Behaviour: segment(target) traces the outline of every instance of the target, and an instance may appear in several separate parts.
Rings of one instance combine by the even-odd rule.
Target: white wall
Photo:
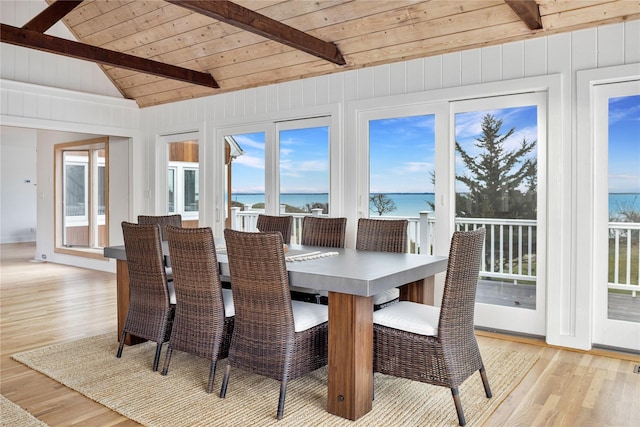
[[[54,262],[107,271],[115,271],[115,260],[99,260],[56,253],[54,249],[53,200],[53,169],[54,161],[53,144],[91,138],[98,136],[109,136],[113,151],[110,155],[110,172],[113,178],[110,182],[110,198],[114,204],[110,211],[110,237],[114,244],[122,243],[118,231],[122,220],[129,219],[133,211],[131,173],[133,166],[129,156],[138,138],[139,109],[133,101],[99,95],[88,94],[12,81],[0,80],[0,121],[2,125],[36,130],[34,142],[37,146],[37,213],[36,258]],[[7,162],[21,161],[8,156]]]
[[[35,241],[37,224],[36,215],[36,189],[37,181],[36,154],[37,132],[32,129],[9,127],[3,126],[0,131],[0,243]]]
[[[122,96],[98,65],[89,61],[85,61],[12,45],[5,43],[0,43],[0,79],[11,80],[108,96],[122,98]],[[18,27],[22,26],[34,17],[48,6],[44,0],[1,0],[0,5],[0,14],[2,23]],[[62,22],[58,22],[48,30],[46,34],[71,40],[76,40],[68,29]]]
[[[548,235],[547,256],[547,342],[578,348],[589,348],[591,344],[590,325],[593,320],[584,306],[585,296],[592,292],[591,284],[578,282],[576,276],[584,261],[576,258],[579,213],[576,171],[577,154],[585,142],[577,139],[577,100],[576,73],[581,70],[596,69],[640,62],[640,20],[633,21],[409,61],[346,72],[141,109],[141,143],[135,147],[134,205],[149,212],[156,206],[154,195],[164,190],[164,183],[154,180],[157,135],[200,129],[206,129],[201,138],[205,173],[213,177],[205,183],[215,189],[201,196],[201,205],[215,207],[204,212],[201,223],[212,226],[216,235],[221,235],[223,224],[212,212],[221,211],[222,187],[221,157],[215,137],[217,130],[228,126],[263,122],[332,113],[340,124],[339,141],[332,141],[332,150],[339,152],[340,163],[331,171],[338,176],[339,215],[347,216],[351,236],[356,223],[356,199],[353,188],[357,188],[357,135],[354,111],[361,102],[381,103],[404,96],[411,102],[464,98],[465,88],[477,94],[484,84],[497,94],[502,86],[514,86],[520,80],[549,76],[558,82],[550,99],[557,114],[548,119],[556,123],[547,138],[549,151],[547,178],[551,188],[547,200]]]

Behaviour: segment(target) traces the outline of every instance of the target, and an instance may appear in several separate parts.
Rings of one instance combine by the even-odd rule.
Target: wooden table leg
[[[435,275],[421,280],[403,285],[400,289],[400,300],[409,301],[430,305],[434,305],[435,281]]]
[[[372,408],[373,386],[373,303],[372,298],[333,292],[329,292],[328,308],[329,313],[328,394],[328,412],[351,420],[355,420],[369,412]]]
[[[129,289],[129,283],[128,266],[127,261],[121,260],[117,260],[116,265],[117,297],[117,339],[119,342],[124,326],[129,306],[129,300],[130,296]],[[143,339],[129,335],[128,334],[124,344],[133,345],[144,341]]]

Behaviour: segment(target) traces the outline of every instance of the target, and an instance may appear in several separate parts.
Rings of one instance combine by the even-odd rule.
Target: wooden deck
[[[525,309],[535,309],[536,301],[536,290],[534,285],[518,284],[516,285],[502,282],[487,280],[479,280],[476,298],[476,302],[505,306],[519,307]],[[609,319],[637,322],[640,322],[640,295],[634,296],[610,292],[608,297]]]

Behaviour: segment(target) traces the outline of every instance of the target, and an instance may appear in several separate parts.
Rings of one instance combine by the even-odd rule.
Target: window
[[[397,105],[382,109],[378,108],[360,113],[359,131],[363,137],[358,150],[359,168],[367,173],[359,177],[358,216],[383,219],[396,218],[408,219],[408,251],[412,253],[433,254],[435,241],[436,175],[436,136],[439,131],[439,139],[444,142],[439,149],[446,148],[446,123],[447,105],[435,104]],[[447,179],[442,179],[440,184],[445,183]],[[446,208],[439,204],[443,212]]]
[[[69,253],[90,256],[102,256],[102,248],[108,245],[108,222],[107,218],[108,208],[108,138],[98,138],[96,139],[55,145],[56,191],[55,195],[56,211],[56,231],[55,236],[56,252]]]
[[[309,119],[283,122],[277,123],[277,129],[279,152],[279,204],[285,213],[310,213],[314,210],[321,214],[329,214],[329,188],[330,184],[329,173],[329,118]]]
[[[418,218],[420,211],[434,211],[435,151],[435,115],[418,115],[387,118],[369,121],[369,216],[390,216]]]
[[[251,208],[264,209],[265,201],[265,132],[248,133],[229,135],[225,137],[228,150],[227,163],[228,170],[227,179],[227,185],[231,190],[229,207],[236,206],[242,210]]]

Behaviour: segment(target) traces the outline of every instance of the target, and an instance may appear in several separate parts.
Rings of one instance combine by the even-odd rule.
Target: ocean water
[[[387,216],[418,217],[420,211],[427,211],[432,210],[428,202],[433,202],[435,197],[433,193],[385,193],[389,198],[393,200],[398,210],[383,215]],[[611,193],[609,196],[609,209],[610,215],[614,215],[622,209],[628,208],[640,210],[640,193]],[[281,194],[281,203],[303,208],[308,204],[313,204],[314,202],[327,203],[328,199],[327,193],[320,193],[316,194]],[[256,203],[264,203],[264,194],[232,194],[233,200],[246,204],[252,205]],[[377,215],[374,211],[370,211],[370,216]]]

